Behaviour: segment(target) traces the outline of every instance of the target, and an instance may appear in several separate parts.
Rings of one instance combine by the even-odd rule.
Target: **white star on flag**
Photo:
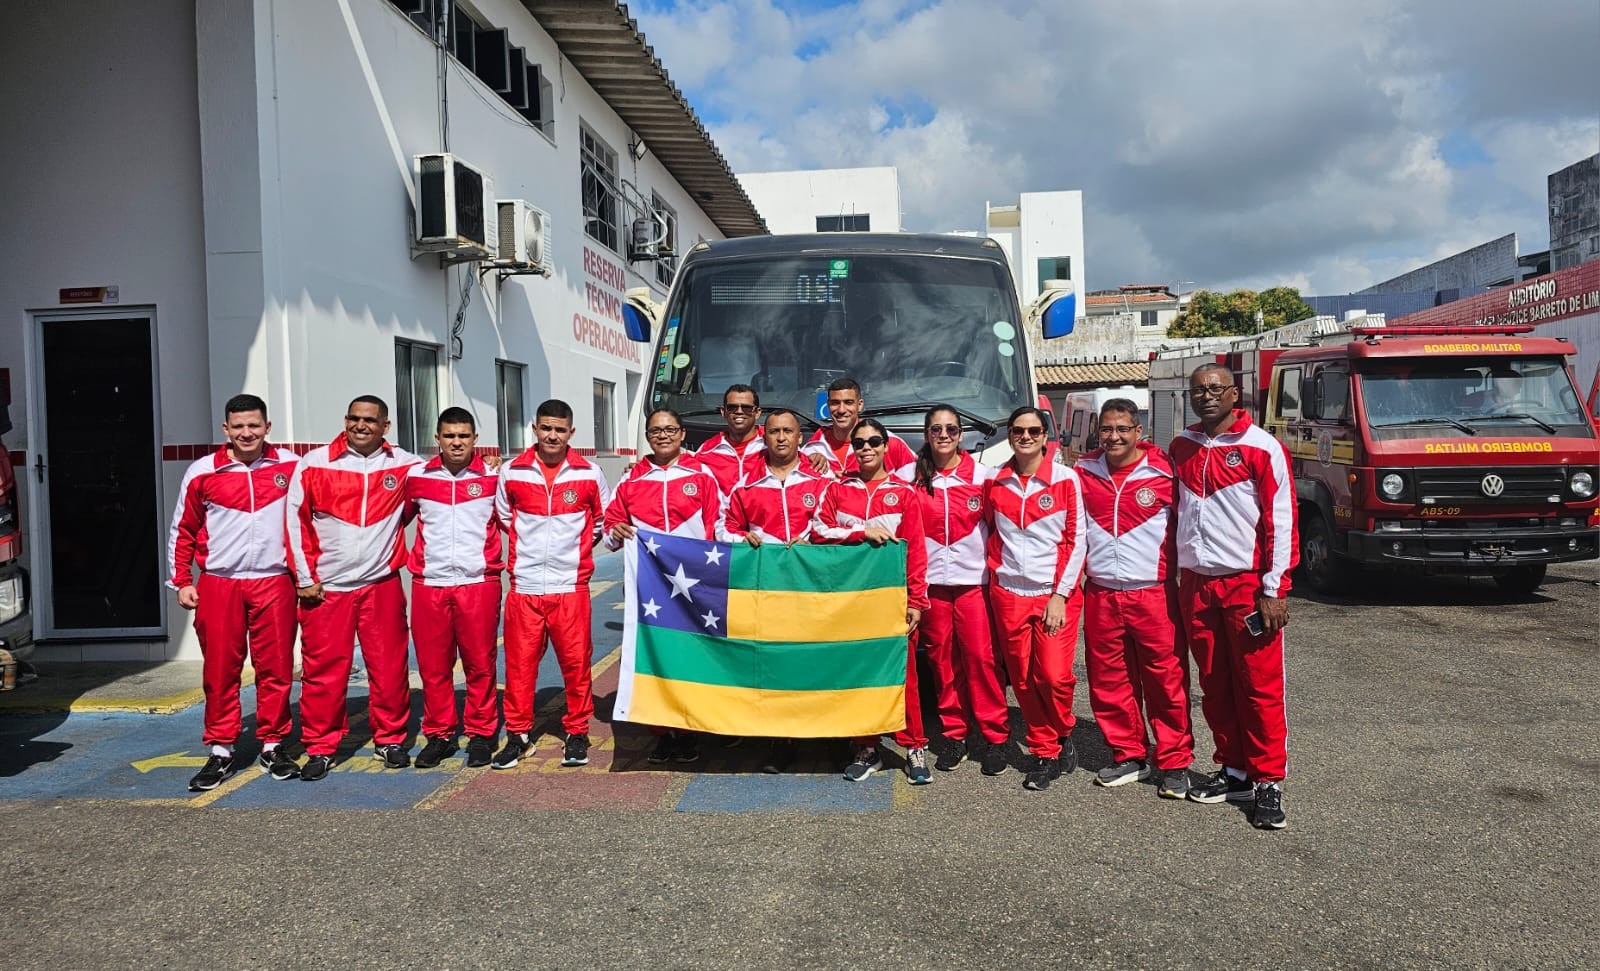
[[[655,618],[661,607],[652,599],[641,605],[641,606],[647,618]]]
[[[700,582],[698,579],[688,578],[681,563],[675,574],[666,577],[673,587],[671,597],[684,596],[686,600],[692,603],[692,597],[689,593],[690,588]]]
[[[715,629],[718,625],[721,619],[713,612],[709,612],[701,617],[707,629]]]
[[[648,537],[646,540],[645,546],[652,556],[656,554],[659,548],[659,544],[652,537]]]
[[[723,554],[721,550],[714,547],[705,552],[706,559],[708,565],[719,565]]]

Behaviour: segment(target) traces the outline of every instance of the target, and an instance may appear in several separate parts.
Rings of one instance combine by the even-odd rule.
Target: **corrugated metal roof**
[[[1036,377],[1040,386],[1093,386],[1149,383],[1149,362],[1108,363],[1063,365],[1046,365],[1036,367]]]
[[[691,106],[677,88],[630,16],[626,5],[605,0],[521,0],[524,6],[557,43],[562,53],[621,118],[632,129],[724,234],[731,237],[765,234],[769,230]]]

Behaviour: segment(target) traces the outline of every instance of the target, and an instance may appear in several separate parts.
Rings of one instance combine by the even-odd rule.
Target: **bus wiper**
[[[986,435],[992,435],[998,428],[997,424],[969,411],[940,402],[917,402],[913,403],[897,404],[887,407],[871,407],[866,414],[872,417],[891,414],[906,414],[926,411],[935,407],[946,408],[954,412],[969,424],[981,431]]]
[[[1514,419],[1531,421],[1539,425],[1550,434],[1557,434],[1557,428],[1550,424],[1527,413],[1510,413],[1502,415],[1481,416],[1464,419],[1469,422],[1484,421],[1491,421],[1503,419]]]
[[[1446,417],[1429,417],[1409,420],[1370,425],[1371,428],[1377,429],[1434,424],[1448,424],[1469,435],[1476,435],[1478,430],[1455,419]]]

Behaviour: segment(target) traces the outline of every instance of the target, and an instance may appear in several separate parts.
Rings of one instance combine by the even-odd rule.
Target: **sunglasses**
[[[732,404],[726,404],[721,407],[724,412],[739,413],[756,413],[759,409],[759,405],[746,403],[734,403]]]
[[[869,448],[874,449],[881,448],[885,443],[886,439],[881,436],[872,436],[867,438],[858,438],[852,440],[853,449],[858,451]]]
[[[930,436],[941,434],[950,437],[959,437],[961,434],[961,427],[956,424],[951,424],[937,425],[928,425],[926,429],[926,434]]]
[[[1012,437],[1024,438],[1043,437],[1045,434],[1045,429],[1041,426],[1029,426],[1027,427],[1012,427],[1009,432]]]

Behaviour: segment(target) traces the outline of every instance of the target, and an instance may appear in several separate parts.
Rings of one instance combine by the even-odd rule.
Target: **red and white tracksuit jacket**
[[[302,659],[301,734],[309,755],[331,755],[347,730],[346,697],[354,647],[358,637],[369,681],[369,719],[375,746],[402,743],[410,710],[407,667],[408,639],[404,597],[397,571],[406,559],[403,532],[405,480],[418,458],[385,442],[368,457],[353,451],[342,434],[329,445],[314,449],[302,459],[290,481],[286,514],[291,556],[299,587],[322,583],[325,598],[318,604],[301,603]]]
[[[832,442],[827,437],[827,428],[819,428],[800,448],[802,458],[811,455],[820,455],[827,461],[830,471],[836,478],[859,470],[859,464],[852,447],[847,444],[842,462],[834,451]],[[914,467],[917,457],[904,440],[891,432],[887,435],[888,441],[883,465],[896,474],[909,465]]]
[[[986,506],[990,528],[988,564],[993,575],[990,592],[997,637],[1027,728],[1027,740],[1032,754],[1042,759],[1056,759],[1076,724],[1071,705],[1076,681],[1072,670],[1081,605],[1078,584],[1085,556],[1083,501],[1076,472],[1054,463],[1042,462],[1026,482],[1018,475],[1013,461],[1002,467],[989,487]],[[1065,624],[1053,633],[1044,629],[1044,617],[1048,600],[1053,593],[1067,598]]]
[[[507,567],[513,581],[505,612],[506,685],[502,702],[507,732],[527,735],[532,729],[537,673],[547,642],[553,644],[564,681],[567,709],[563,722],[567,734],[587,734],[593,710],[591,675],[592,634],[588,583],[594,568],[593,541],[613,495],[600,468],[569,449],[552,481],[547,484],[535,449],[530,449],[501,469],[496,509],[510,535]]]
[[[1091,452],[1077,462],[1086,516],[1084,629],[1091,707],[1116,761],[1147,760],[1150,749],[1144,721],[1147,715],[1155,736],[1154,765],[1159,769],[1183,768],[1192,761],[1192,734],[1188,710],[1187,667],[1178,634],[1172,546],[1174,535],[1174,478],[1170,461],[1161,450],[1141,441],[1139,459],[1130,467],[1111,470],[1102,449]]]
[[[464,726],[469,735],[490,738],[497,733],[495,658],[501,604],[502,530],[495,508],[498,475],[475,456],[459,474],[452,474],[437,455],[411,471],[404,486],[409,510],[418,522],[408,565],[412,575],[411,618],[412,638],[423,689],[423,734],[431,738],[453,736],[457,728],[453,668],[459,657],[466,682]]]
[[[728,441],[725,433],[719,432],[703,443],[693,456],[718,485],[721,495],[725,497],[748,474],[764,462],[765,447],[763,438],[764,426],[757,426],[751,439],[747,440],[742,447],[737,447]]]
[[[166,585],[175,590],[194,584],[199,595],[194,624],[202,648],[205,703],[203,739],[207,745],[232,745],[241,731],[240,676],[247,649],[255,669],[257,690],[257,738],[264,743],[280,742],[290,731],[289,694],[291,688],[295,631],[295,599],[284,529],[285,498],[298,456],[268,443],[255,463],[246,465],[233,459],[227,446],[192,463],[183,479],[169,534],[168,555],[171,572]]]
[[[1197,425],[1183,431],[1170,446],[1177,478],[1178,558],[1181,569],[1179,597],[1185,632],[1203,693],[1201,706],[1216,742],[1214,761],[1259,783],[1283,780],[1287,767],[1282,630],[1252,636],[1243,619],[1257,609],[1257,596],[1286,597],[1297,560],[1297,508],[1287,451],[1280,442],[1251,421],[1247,412],[1235,409],[1229,430],[1213,438]]]
[[[717,528],[717,539],[722,542],[741,542],[747,533],[754,532],[764,540],[786,543],[810,537],[814,520],[831,480],[817,474],[802,457],[792,472],[781,481],[764,462],[758,470],[751,471],[729,495]]]
[[[716,479],[692,456],[684,455],[667,467],[659,466],[649,459],[641,460],[631,468],[605,509],[603,524],[607,548],[621,549],[621,543],[611,540],[610,533],[615,526],[624,523],[665,533],[708,540],[713,539],[721,509],[721,493]]]

